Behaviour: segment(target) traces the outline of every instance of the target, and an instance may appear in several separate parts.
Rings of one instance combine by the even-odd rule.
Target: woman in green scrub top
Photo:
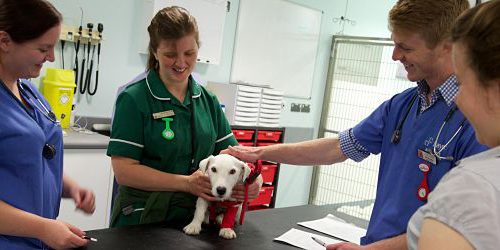
[[[199,162],[210,155],[215,155],[230,145],[238,145],[216,97],[195,81],[191,75],[196,61],[199,47],[198,30],[195,19],[186,9],[179,7],[167,7],[157,13],[148,28],[150,39],[149,48],[148,73],[146,77],[128,86],[117,98],[110,142],[107,153],[111,157],[115,177],[120,186],[114,205],[111,226],[116,227],[157,222],[163,222],[184,227],[193,217],[197,196],[212,201],[216,200],[211,194],[211,185],[208,177],[197,171]],[[249,199],[255,199],[258,195],[262,180],[260,176],[249,188]],[[244,194],[242,185],[233,189],[233,198],[243,200]]]

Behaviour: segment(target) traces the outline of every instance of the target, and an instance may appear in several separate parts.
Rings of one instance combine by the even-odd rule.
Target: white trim
[[[124,140],[118,139],[110,139],[110,141],[112,141],[124,143],[132,145],[140,148],[144,148],[144,145],[142,145],[137,143]]]
[[[201,91],[198,95],[194,96],[191,97],[196,98],[197,98],[201,96]]]
[[[234,133],[231,133],[227,135],[220,139],[216,140],[216,143],[218,143],[225,140],[226,139],[234,135],[232,134]]]
[[[170,100],[170,98],[163,98],[155,96],[152,91],[149,84],[148,78],[146,76],[146,83],[150,92],[153,97],[159,100],[163,100],[164,101]]]

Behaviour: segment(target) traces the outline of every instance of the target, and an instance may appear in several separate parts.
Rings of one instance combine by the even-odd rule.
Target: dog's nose
[[[226,188],[224,187],[220,187],[222,186],[218,187],[217,188],[216,190],[219,195],[224,195],[226,192]]]

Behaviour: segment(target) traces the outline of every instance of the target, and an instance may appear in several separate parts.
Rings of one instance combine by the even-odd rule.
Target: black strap
[[[403,118],[399,123],[391,138],[391,143],[396,144],[398,144],[402,136],[402,127],[414,103],[418,96],[418,90],[417,92],[413,97],[407,109]]]

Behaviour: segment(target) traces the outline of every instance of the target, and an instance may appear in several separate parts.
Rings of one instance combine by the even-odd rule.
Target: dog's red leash
[[[245,181],[245,194],[241,212],[240,217],[239,224],[242,225],[244,220],[244,215],[248,205],[248,193],[249,185],[252,184],[261,173],[262,169],[262,163],[259,159],[255,165],[251,163],[248,163],[248,166],[252,169],[251,173],[247,178]]]

